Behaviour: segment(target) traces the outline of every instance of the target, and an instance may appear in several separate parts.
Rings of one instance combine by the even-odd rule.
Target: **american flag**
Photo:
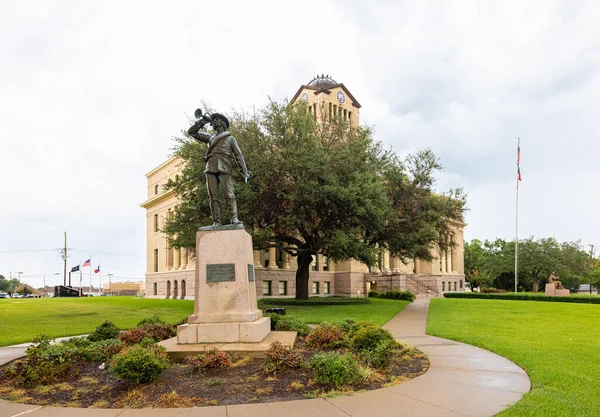
[[[518,181],[522,181],[521,175],[520,172],[520,145],[519,143],[517,150],[517,159],[518,177]]]
[[[82,267],[91,267],[91,258],[87,260],[82,264]]]

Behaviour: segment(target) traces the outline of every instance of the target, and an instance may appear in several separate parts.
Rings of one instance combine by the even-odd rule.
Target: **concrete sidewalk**
[[[465,344],[425,335],[429,299],[418,299],[384,325],[396,337],[416,346],[428,355],[432,367],[424,375],[396,386],[343,397],[270,403],[179,409],[154,409],[120,410],[83,409],[45,407],[16,404],[0,400],[0,417],[27,416],[35,417],[50,416],[128,417],[181,416],[212,417],[349,417],[436,417],[493,416],[517,401],[531,388],[529,378],[523,370],[508,360],[490,352]],[[17,347],[0,348],[0,365],[3,357],[10,357],[10,350]]]

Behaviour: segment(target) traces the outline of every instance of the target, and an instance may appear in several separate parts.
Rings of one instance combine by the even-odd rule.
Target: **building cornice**
[[[176,192],[172,189],[162,194],[149,199],[140,205],[140,207],[147,209],[157,204],[174,196]]]
[[[165,161],[158,166],[156,167],[146,174],[146,178],[150,176],[158,171],[171,163],[176,159],[177,159],[177,155],[173,155]]]

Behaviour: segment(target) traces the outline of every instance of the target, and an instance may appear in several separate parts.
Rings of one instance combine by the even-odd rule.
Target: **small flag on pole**
[[[91,267],[91,259],[86,260],[84,263],[83,263],[81,267]]]
[[[517,159],[518,177],[518,181],[522,181],[522,179],[520,171],[520,143],[518,144],[517,155]]]
[[[76,272],[80,270],[80,266],[78,265],[76,266],[71,268],[71,272]]]
[[[100,264],[94,271],[95,274],[96,272],[96,274],[100,272]]]

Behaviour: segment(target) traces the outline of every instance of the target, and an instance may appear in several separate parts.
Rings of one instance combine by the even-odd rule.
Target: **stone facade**
[[[442,254],[434,247],[434,260],[430,262],[418,259],[414,262],[404,263],[399,259],[392,257],[384,249],[379,265],[369,270],[365,265],[355,261],[335,263],[328,260],[326,256],[320,255],[314,259],[310,274],[309,293],[314,296],[364,296],[371,289],[382,291],[393,289],[410,290],[421,296],[438,296],[445,291],[464,291],[464,249],[463,224],[452,224],[453,233],[448,237],[454,245]],[[178,202],[173,192],[165,192],[163,186],[170,178],[174,178],[180,169],[181,161],[175,156],[168,159],[146,175],[148,183],[147,200],[140,206],[146,209],[147,233],[147,259],[145,293],[149,298],[165,298],[194,299],[194,282],[195,260],[188,250],[170,248],[166,237],[160,230],[166,218],[172,215],[177,208]],[[345,86],[328,77],[322,76],[314,79],[299,88],[292,100],[305,100],[318,122],[336,114],[347,120],[350,128],[358,125],[360,105]],[[296,259],[276,247],[265,251],[254,251],[255,282],[257,297],[295,297],[295,273],[297,266]]]

